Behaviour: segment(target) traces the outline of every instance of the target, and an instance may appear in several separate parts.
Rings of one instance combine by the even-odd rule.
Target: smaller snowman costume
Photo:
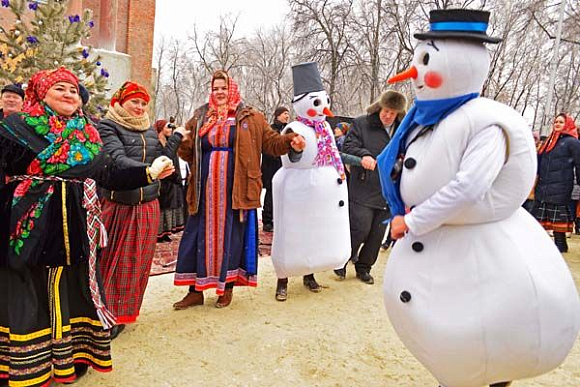
[[[562,257],[543,229],[521,206],[533,185],[537,166],[535,148],[531,134],[522,116],[507,106],[478,96],[489,70],[489,57],[482,42],[498,43],[485,34],[489,13],[482,11],[458,10],[431,11],[431,32],[414,36],[423,41],[416,47],[411,69],[391,80],[412,78],[417,99],[389,145],[377,159],[384,193],[394,215],[403,215],[409,231],[395,246],[388,261],[384,278],[385,305],[391,322],[402,342],[444,387],[476,387],[535,376],[547,372],[562,363],[576,340],[580,326],[580,300],[571,275]]]
[[[282,133],[291,131],[302,135],[307,143],[299,161],[291,161],[288,156],[282,156],[282,167],[273,177],[274,233],[271,258],[278,278],[303,275],[344,267],[350,255],[350,233],[348,209],[348,195],[343,166],[331,129],[325,118],[332,115],[329,109],[330,99],[325,91],[315,61],[293,66],[294,96],[293,107],[298,119],[288,124]]]

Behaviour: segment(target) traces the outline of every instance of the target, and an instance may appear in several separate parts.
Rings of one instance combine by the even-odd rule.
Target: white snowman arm
[[[422,203],[414,207],[412,211],[405,216],[405,222],[410,231],[416,235],[422,235],[439,227],[463,209],[482,199],[484,195],[491,187],[505,162],[506,148],[505,136],[500,128],[494,125],[484,129],[471,138],[463,155],[455,178]]]
[[[303,153],[301,150],[300,152],[293,150],[295,149],[291,148],[287,155],[290,162],[295,163],[300,161]],[[292,128],[291,124],[289,124],[285,126],[281,132],[282,135],[289,133],[293,133],[295,132]]]

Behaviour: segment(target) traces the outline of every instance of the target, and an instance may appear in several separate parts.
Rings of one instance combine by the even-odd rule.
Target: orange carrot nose
[[[334,115],[327,106],[323,109],[323,113],[328,117],[334,117]]]
[[[387,80],[387,83],[391,84],[394,83],[410,78],[416,79],[418,75],[418,74],[417,70],[415,66],[411,66],[411,68],[395,75]]]

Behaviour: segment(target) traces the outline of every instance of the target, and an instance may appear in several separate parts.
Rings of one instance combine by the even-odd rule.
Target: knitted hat
[[[0,95],[5,93],[6,92],[10,92],[19,95],[23,100],[25,96],[25,93],[21,86],[17,84],[8,84],[3,87],[0,93]]]
[[[88,103],[90,98],[90,94],[88,90],[81,84],[79,82],[79,92],[82,102],[83,106],[87,104]]]
[[[337,122],[336,128],[340,129],[343,134],[346,135],[350,129],[351,125],[350,123],[346,122],[339,122],[338,124]]]
[[[277,107],[274,113],[274,119],[278,119],[278,118],[281,114],[285,112],[289,112],[289,109],[283,106],[279,106],[281,107]]]
[[[396,91],[392,90],[388,90],[383,92],[379,98],[371,105],[367,109],[367,114],[373,114],[378,112],[383,108],[389,108],[398,111],[400,116],[406,114],[406,110],[407,102],[406,97],[402,94]]]

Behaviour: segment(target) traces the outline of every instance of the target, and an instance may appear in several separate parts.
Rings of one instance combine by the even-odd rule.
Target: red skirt
[[[105,200],[103,207],[103,219],[108,235],[108,246],[102,250],[100,266],[108,308],[116,318],[119,324],[135,322],[139,314],[148,281],[156,244],[160,212],[158,201],[156,200],[138,205],[124,205]]]

